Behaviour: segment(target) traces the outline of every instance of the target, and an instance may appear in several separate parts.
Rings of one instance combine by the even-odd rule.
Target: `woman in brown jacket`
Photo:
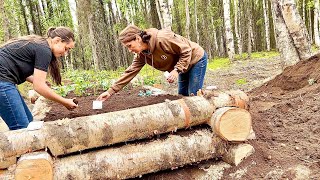
[[[119,38],[123,45],[128,48],[129,51],[137,54],[131,65],[127,68],[122,76],[105,92],[100,95],[97,99],[103,101],[107,99],[115,93],[119,91],[133,79],[139,72],[146,63],[161,71],[166,71],[170,72],[167,78],[168,83],[172,83],[178,79],[178,93],[182,95],[187,96],[194,94],[195,95],[198,90],[202,88],[207,64],[207,55],[203,48],[196,43],[189,40],[166,29],[160,30],[153,28],[143,30],[133,25],[129,25],[120,33]]]

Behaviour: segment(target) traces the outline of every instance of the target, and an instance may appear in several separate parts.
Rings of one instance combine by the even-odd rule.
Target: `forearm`
[[[41,84],[34,83],[33,86],[34,90],[44,97],[51,100],[59,103],[63,105],[65,104],[65,98],[64,98],[56,93],[50,88],[45,83]]]
[[[34,78],[32,74],[31,76],[27,77],[26,80],[27,81],[31,83],[33,83]]]

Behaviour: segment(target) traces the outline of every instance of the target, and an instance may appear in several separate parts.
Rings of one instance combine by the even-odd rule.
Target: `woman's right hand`
[[[103,93],[95,100],[101,101],[104,101],[111,97],[111,94],[107,91]]]
[[[78,107],[78,104],[75,103],[74,99],[65,99],[65,103],[63,104],[68,110],[72,110]]]

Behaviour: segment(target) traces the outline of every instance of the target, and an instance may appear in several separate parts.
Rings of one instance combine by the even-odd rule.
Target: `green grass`
[[[232,62],[228,59],[230,58],[225,58],[217,57],[219,58],[215,58],[209,61],[208,65],[208,69],[213,70],[224,68],[229,68]],[[275,51],[271,51],[269,52],[255,52],[251,54],[251,58],[252,60],[256,59],[265,58],[271,58],[281,55],[277,52]],[[235,61],[244,60],[245,60],[248,58],[248,54],[247,53],[243,53],[240,57],[240,55],[236,55],[235,57]]]
[[[207,68],[211,70],[214,70],[222,68],[228,68],[230,66],[231,62],[229,59],[230,58],[216,58],[214,59],[210,61],[209,60],[208,66]]]
[[[242,85],[247,84],[247,80],[245,78],[241,78],[241,79],[236,80],[236,84],[238,85]]]

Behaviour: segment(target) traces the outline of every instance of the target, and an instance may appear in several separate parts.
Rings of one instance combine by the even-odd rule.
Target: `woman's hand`
[[[111,94],[107,91],[103,93],[95,100],[101,101],[104,101],[111,97]]]
[[[75,103],[78,102],[74,100],[76,99],[65,99],[64,103],[63,104],[68,110],[72,110],[78,107],[78,104]]]
[[[167,79],[168,82],[171,83],[175,82],[178,77],[179,74],[176,69],[175,69],[171,71]]]

